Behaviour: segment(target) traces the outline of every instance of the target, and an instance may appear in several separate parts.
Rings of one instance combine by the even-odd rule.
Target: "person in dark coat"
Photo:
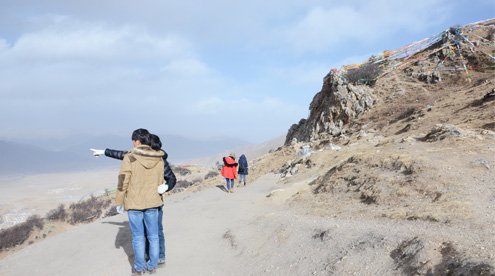
[[[161,186],[165,186],[165,189],[159,193],[171,191],[175,187],[176,183],[176,177],[172,170],[170,165],[167,160],[168,155],[162,148],[162,144],[160,139],[157,135],[149,134],[150,145],[153,150],[158,151],[163,151],[164,171],[164,180],[166,181],[166,185],[159,185]],[[165,240],[163,228],[163,206],[159,208],[158,224],[159,222],[159,259],[158,264],[161,265],[165,263]],[[100,155],[104,155],[108,157],[120,160],[123,160],[124,156],[129,152],[125,151],[111,149],[107,149],[103,150],[94,149],[90,149],[93,153],[94,156],[99,157]],[[146,248],[148,248],[148,244],[146,244]]]
[[[238,163],[238,167],[239,183],[240,185],[243,181],[244,182],[244,186],[246,186],[246,180],[248,173],[248,162],[246,157],[243,153],[239,158]]]
[[[166,192],[170,191],[175,187],[176,183],[176,177],[172,170],[170,165],[167,160],[169,154],[165,150],[161,149],[161,142],[159,144],[155,143],[155,145],[151,144],[152,149],[156,150],[160,150],[164,152],[163,158],[164,164],[164,179],[168,186]],[[119,160],[123,160],[124,156],[129,151],[116,150],[108,148],[104,150],[94,149],[90,149],[94,156],[98,157],[102,155]],[[156,145],[160,145],[158,149]],[[159,139],[158,137],[158,141],[160,141]],[[157,137],[159,136],[154,135]]]

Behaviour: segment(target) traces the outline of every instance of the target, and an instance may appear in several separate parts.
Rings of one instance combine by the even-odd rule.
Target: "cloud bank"
[[[321,86],[321,80],[330,68],[339,66],[348,61],[357,62],[372,53],[399,46],[412,40],[433,34],[454,23],[466,23],[489,12],[490,1],[458,1],[454,3],[443,0],[395,1],[390,0],[366,1],[252,1],[240,3],[218,0],[201,3],[194,1],[137,2],[124,0],[118,2],[45,0],[24,2],[4,1],[0,4],[0,122],[0,137],[13,138],[32,135],[57,136],[81,133],[122,134],[138,127],[146,127],[161,133],[179,134],[193,137],[236,136],[252,141],[261,141],[284,133],[290,125],[306,115],[309,102]]]

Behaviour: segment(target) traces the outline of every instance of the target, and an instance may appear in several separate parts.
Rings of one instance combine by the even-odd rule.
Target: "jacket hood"
[[[236,163],[234,158],[232,156],[228,156],[223,158],[224,163],[229,164],[234,164]]]
[[[239,163],[240,167],[244,167],[247,168],[248,166],[247,158],[246,158],[244,154],[242,154],[239,158]]]
[[[145,145],[141,145],[132,149],[130,152],[135,159],[142,165],[147,169],[150,169],[156,166],[162,159],[164,155],[164,151],[158,151],[152,150],[149,146]]]

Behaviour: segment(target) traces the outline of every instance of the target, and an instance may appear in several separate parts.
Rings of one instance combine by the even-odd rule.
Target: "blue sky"
[[[455,24],[464,24],[495,17],[495,4],[489,0],[467,1],[428,0],[407,1],[380,0],[376,1],[258,1],[234,1],[216,0],[200,2],[187,0],[149,1],[69,1],[65,0],[11,1],[0,0],[0,138],[13,140],[27,136],[48,138],[82,134],[127,134],[137,127],[145,127],[157,133],[177,134],[199,139],[230,136],[257,143],[284,134],[290,125],[307,116],[309,104],[314,94],[320,90],[323,78],[331,68],[362,61],[373,54],[433,35]]]

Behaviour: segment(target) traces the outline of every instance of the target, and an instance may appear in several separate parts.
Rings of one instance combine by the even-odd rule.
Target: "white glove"
[[[106,150],[102,150],[90,148],[90,149],[93,153],[93,154],[95,157],[99,157],[100,155],[104,155],[105,151]]]
[[[157,187],[157,191],[160,195],[161,194],[165,193],[168,189],[168,185],[163,183]]]
[[[115,207],[117,208],[116,209],[117,213],[122,214],[125,212],[124,205],[119,205]]]

